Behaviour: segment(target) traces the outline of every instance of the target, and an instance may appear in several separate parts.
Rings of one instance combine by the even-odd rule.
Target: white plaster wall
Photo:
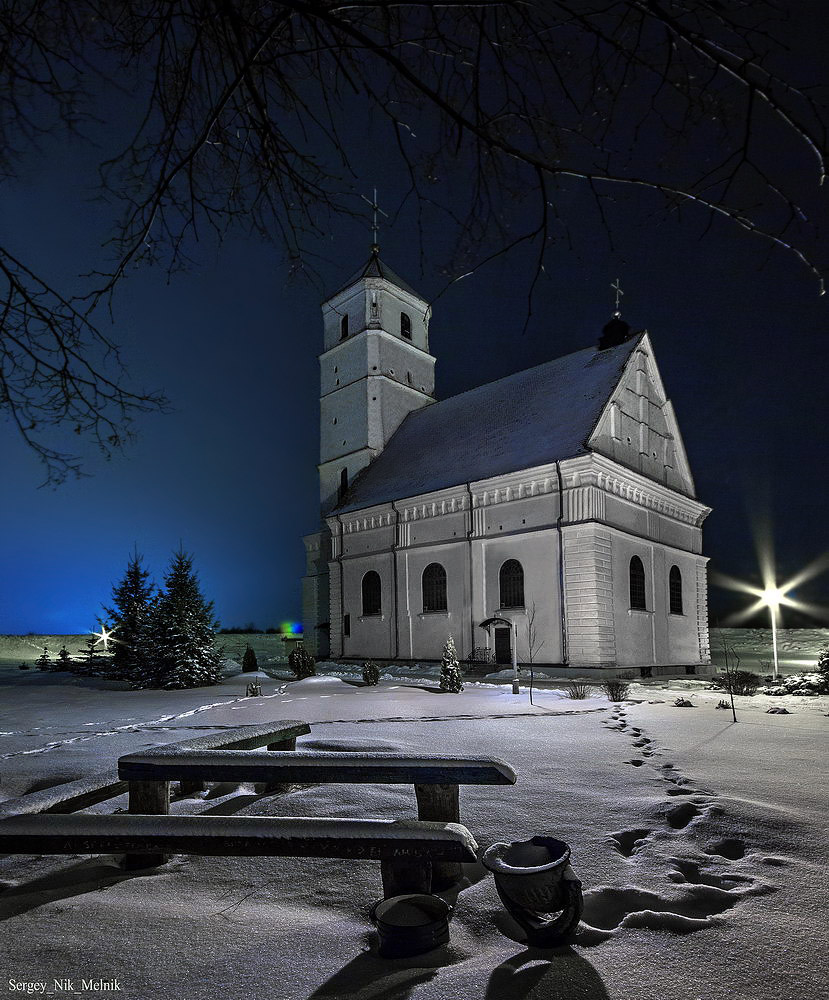
[[[400,314],[405,311],[410,317],[412,333],[411,343],[428,353],[428,335],[429,307],[424,301],[381,279],[367,278],[360,281],[323,304],[324,350],[329,350],[341,341],[341,318],[347,314],[349,318],[349,336],[353,336],[368,327],[385,329],[391,336],[402,339],[400,333]]]
[[[398,550],[398,578],[401,624],[401,658],[439,659],[448,635],[452,634],[460,659],[470,655],[469,636],[471,631],[469,608],[469,563],[468,544],[465,540]],[[422,598],[422,574],[429,563],[440,563],[447,573],[447,612],[424,612]]]
[[[349,484],[354,478],[375,457],[376,451],[365,448],[334,459],[327,463],[321,464],[319,469],[320,487],[320,505],[324,515],[338,503],[341,471],[345,467],[347,471]]]
[[[612,532],[613,594],[617,660],[619,666],[685,664],[700,664],[699,631],[696,592],[697,557]],[[645,569],[647,611],[631,610],[629,596],[629,562],[634,553],[641,558]],[[677,565],[682,575],[683,585],[683,615],[669,615],[669,572],[672,565]]]
[[[333,349],[320,355],[320,373],[321,395],[325,395],[341,387],[365,377],[370,367],[369,354],[369,337],[364,334],[338,343]]]
[[[558,540],[555,528],[497,538],[487,538],[481,541],[481,575],[478,579],[483,581],[481,600],[482,618],[498,614],[516,622],[518,638],[518,662],[529,662],[528,633],[533,603],[535,604],[535,622],[537,649],[534,658],[535,662],[561,662],[561,644],[558,555]],[[502,564],[509,559],[517,559],[523,568],[525,605],[524,609],[502,609],[500,603],[499,573]],[[480,629],[480,637],[476,636],[475,645],[484,645],[485,633]]]
[[[378,659],[391,658],[393,653],[394,617],[393,569],[391,553],[382,553],[364,557],[342,559],[343,585],[343,614],[350,614],[350,636],[343,638],[343,655]],[[362,578],[370,569],[378,572],[381,578],[382,609],[380,616],[362,616]]]
[[[693,495],[693,484],[684,466],[684,450],[671,406],[665,395],[649,344],[643,344],[633,354],[608,407],[590,440],[591,448],[652,479],[689,495]]]
[[[363,380],[344,387],[322,398],[320,406],[320,462],[325,463],[337,457],[369,446],[368,413],[368,405],[366,399],[367,382]]]
[[[435,368],[435,358],[412,346],[407,342],[398,337],[394,338],[385,333],[381,336],[369,334],[372,341],[372,351],[369,359],[371,371],[386,375],[400,383],[430,395],[434,394]]]

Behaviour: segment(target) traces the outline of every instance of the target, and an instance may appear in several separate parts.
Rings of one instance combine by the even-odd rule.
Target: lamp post
[[[771,620],[773,652],[773,674],[775,681],[778,679],[778,655],[776,621],[776,614],[783,595],[780,589],[773,587],[768,587],[762,593],[762,597],[763,603],[769,607]]]

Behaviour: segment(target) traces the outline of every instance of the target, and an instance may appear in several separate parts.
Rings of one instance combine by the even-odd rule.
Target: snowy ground
[[[632,687],[632,702],[613,707],[603,698],[572,702],[553,689],[535,692],[535,707],[503,686],[471,685],[460,695],[439,694],[429,682],[388,681],[367,689],[330,676],[290,684],[264,679],[264,698],[245,699],[246,677],[229,678],[221,687],[182,692],[132,692],[107,689],[100,681],[0,668],[0,798],[112,767],[120,753],[231,726],[297,717],[312,723],[308,747],[366,746],[500,756],[519,773],[516,787],[466,787],[461,792],[461,817],[482,846],[545,832],[569,841],[586,893],[585,920],[572,946],[552,952],[527,950],[499,904],[493,881],[474,865],[458,898],[448,947],[405,962],[379,959],[366,911],[381,894],[377,863],[290,859],[180,858],[149,874],[124,874],[110,858],[0,858],[0,996],[10,980],[48,983],[57,978],[117,977],[127,998],[322,1000],[329,997],[362,1000],[525,1000],[724,1000],[728,998],[820,1000],[829,995],[825,978],[829,818],[825,753],[829,698],[786,698],[789,715],[764,714],[781,699],[739,697],[737,725],[697,680]],[[412,816],[415,806],[411,787],[329,785],[258,797],[253,786],[221,786],[174,803],[172,811],[262,815]],[[125,807],[121,798],[95,808],[100,812]],[[679,693],[691,698],[693,709],[673,705]]]

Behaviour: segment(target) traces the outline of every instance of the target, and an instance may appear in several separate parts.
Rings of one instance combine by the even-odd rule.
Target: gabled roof
[[[382,261],[378,253],[373,251],[365,265],[354,274],[331,295],[326,301],[330,300],[363,278],[380,278],[387,281],[410,294],[422,299],[422,295],[415,291],[398,275]]]
[[[409,413],[378,457],[356,477],[337,512],[345,512],[542,465],[586,453],[588,440],[641,336],[637,336],[618,346],[601,351],[593,347],[554,360],[476,388]]]

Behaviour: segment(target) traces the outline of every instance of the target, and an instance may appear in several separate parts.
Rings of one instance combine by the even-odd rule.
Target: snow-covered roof
[[[641,335],[617,346],[601,351],[591,347],[514,374],[409,413],[378,457],[355,478],[342,504],[334,510],[342,513],[549,463],[586,453],[588,440]]]
[[[372,252],[366,264],[357,271],[328,298],[332,299],[338,294],[364,278],[380,278],[421,299],[423,297],[381,260],[379,253]]]

